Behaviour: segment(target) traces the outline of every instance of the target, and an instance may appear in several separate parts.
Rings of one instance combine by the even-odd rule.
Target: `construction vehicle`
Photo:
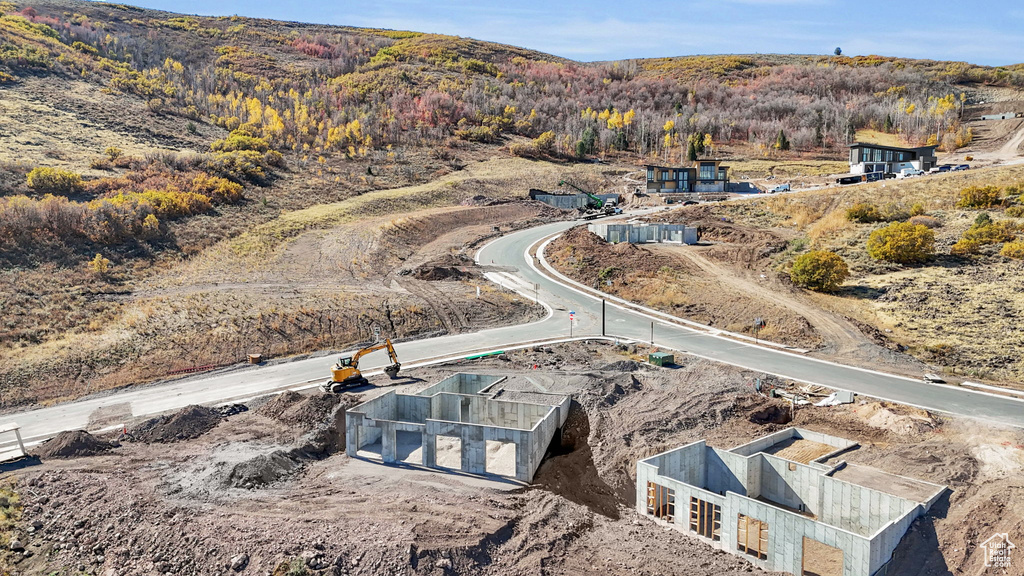
[[[568,181],[563,180],[559,182],[559,186],[568,186],[585,195],[588,199],[585,207],[580,208],[581,212],[589,213],[585,219],[593,219],[601,215],[609,215],[621,214],[622,210],[616,206],[617,202],[614,200],[605,201],[600,197],[583,189]],[[592,212],[593,209],[601,211],[596,213]]]
[[[382,343],[373,345],[362,349],[349,357],[341,357],[334,366],[332,372],[332,378],[322,385],[322,389],[326,392],[338,393],[345,389],[360,386],[368,383],[367,379],[363,376],[358,367],[360,358],[369,353],[382,349],[386,349],[391,360],[392,364],[384,368],[384,372],[392,379],[396,378],[401,366],[394,348],[389,338]]]

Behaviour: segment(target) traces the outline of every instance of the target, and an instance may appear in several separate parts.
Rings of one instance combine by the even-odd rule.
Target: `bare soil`
[[[683,356],[677,368],[658,368],[633,361],[641,351],[596,344],[577,343],[512,353],[505,357],[416,370],[412,391],[460,369],[527,377],[555,392],[573,392],[576,402],[562,434],[529,487],[349,458],[344,454],[340,410],[381,390],[342,396],[288,393],[252,402],[252,410],[228,417],[200,437],[167,444],[130,443],[103,454],[78,459],[52,460],[10,474],[25,506],[19,537],[32,556],[7,555],[13,574],[72,573],[79,569],[92,574],[227,574],[234,559],[241,574],[260,574],[300,563],[315,574],[667,574],[684,565],[688,575],[742,574],[759,571],[743,561],[635,515],[635,460],[703,437],[713,446],[731,447],[788,425],[789,408],[752,392],[753,373]],[[930,516],[915,523],[897,551],[894,574],[977,574],[983,561],[979,543],[996,531],[1018,533],[1024,520],[1012,504],[1022,490],[1022,432],[954,419],[941,419],[914,409],[860,399],[852,406],[798,408],[793,424],[859,441],[861,447],[842,456],[847,461],[950,486],[952,490]]]
[[[794,237],[793,230],[764,223],[756,225],[734,222],[717,214],[713,207],[697,206],[672,211],[651,220],[685,224],[699,228],[700,244],[692,246],[670,244],[610,245],[581,227],[571,230],[553,243],[548,252],[549,259],[559,271],[580,282],[621,297],[688,319],[735,332],[753,335],[753,318],[762,318],[768,325],[757,334],[763,339],[809,349],[817,357],[871,367],[885,366],[888,370],[919,375],[924,367],[912,358],[897,352],[897,346],[876,329],[823,307],[813,296],[793,286],[788,277],[777,268],[777,259]]]

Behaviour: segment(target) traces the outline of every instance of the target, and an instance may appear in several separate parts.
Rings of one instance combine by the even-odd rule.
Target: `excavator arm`
[[[588,196],[596,208],[602,208],[604,205],[604,201],[599,197],[594,194],[582,189],[574,184],[567,181],[563,180],[559,182],[559,186],[567,185],[587,196]]]
[[[400,363],[394,347],[389,338],[385,338],[385,342],[364,348],[355,353],[352,358],[352,366],[358,369],[358,363],[360,358],[365,355],[378,350],[386,349],[392,364],[383,369],[391,378],[395,378],[400,370]]]

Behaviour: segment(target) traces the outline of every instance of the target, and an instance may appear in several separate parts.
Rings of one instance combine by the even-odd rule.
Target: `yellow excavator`
[[[382,343],[370,346],[360,350],[350,357],[341,357],[334,366],[332,372],[332,379],[325,382],[322,387],[325,392],[338,393],[347,388],[360,386],[368,383],[367,379],[363,376],[358,367],[359,361],[361,357],[374,351],[386,348],[392,364],[384,368],[384,372],[392,379],[396,378],[401,367],[395,350],[389,338]]]

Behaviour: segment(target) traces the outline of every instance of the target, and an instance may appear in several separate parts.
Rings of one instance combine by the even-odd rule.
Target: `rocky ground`
[[[519,351],[506,357],[410,371],[406,387],[416,390],[455,371],[466,370],[529,376],[555,391],[572,391],[577,402],[562,436],[529,486],[378,464],[345,456],[341,410],[382,389],[338,396],[288,393],[217,412],[192,407],[176,415],[129,426],[130,435],[118,444],[70,433],[38,448],[41,462],[4,471],[5,482],[17,496],[0,500],[5,515],[16,518],[5,557],[11,574],[503,574],[662,574],[713,575],[758,572],[747,563],[644,520],[633,512],[635,460],[704,437],[714,446],[730,447],[788,425],[785,408],[753,392],[754,373],[683,356],[679,368],[658,368],[636,362],[643,351],[600,344],[576,343],[545,349]],[[897,574],[976,574],[983,564],[978,544],[995,531],[1018,533],[1024,524],[1014,499],[1022,490],[1022,434],[860,398],[853,406],[797,409],[794,424],[856,440],[862,446],[843,458],[892,472],[948,485],[953,492],[936,507],[935,515],[916,522],[896,553]]]

